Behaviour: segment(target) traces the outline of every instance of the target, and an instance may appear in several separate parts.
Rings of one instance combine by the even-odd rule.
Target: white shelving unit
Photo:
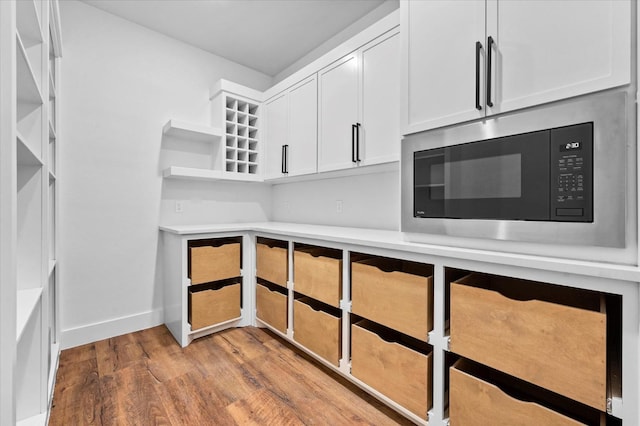
[[[225,171],[243,174],[257,175],[259,171],[258,134],[258,116],[259,104],[238,98],[230,94],[223,94],[225,107],[225,118],[224,122],[225,134]]]
[[[263,180],[260,176],[252,175],[237,175],[224,171],[192,168],[172,166],[163,171],[163,177],[168,178],[188,179],[199,180],[210,180],[212,181],[219,180],[245,182],[262,182]]]
[[[264,163],[260,135],[261,118],[260,116],[263,93],[226,80],[221,79],[211,88],[211,125],[222,128],[224,132],[224,143],[221,147],[220,154],[222,161],[219,166],[227,172],[245,177],[249,180],[253,180],[250,176],[262,176]]]
[[[2,249],[0,253],[0,394],[0,424],[44,425],[47,421],[58,357],[57,303],[55,279],[57,271],[56,252],[56,191],[57,179],[55,165],[58,119],[55,113],[59,97],[58,72],[61,42],[57,0],[7,0],[0,3],[0,91],[4,94],[0,106],[0,203]]]
[[[229,135],[223,131],[221,127],[213,127],[199,124],[189,123],[171,119],[163,126],[163,135],[172,138],[180,143],[199,143],[211,145],[205,148],[210,154],[210,160],[211,168],[171,166],[163,170],[163,177],[168,178],[204,180],[214,181],[218,180],[252,182],[261,182],[262,178],[260,174],[248,172],[250,169],[255,171],[257,167],[257,151],[239,148],[237,139],[231,140]],[[240,146],[257,148],[257,141],[244,138]],[[245,133],[254,135],[258,131],[248,125]],[[231,162],[235,164],[232,171],[229,165]],[[246,172],[236,173],[239,168]],[[227,146],[229,144],[234,144],[234,148]],[[248,113],[244,120],[248,122]],[[235,157],[232,161],[227,157]],[[248,110],[248,104],[244,108]],[[244,166],[238,166],[241,162]],[[251,122],[255,124],[255,119]],[[237,160],[240,158],[245,161]]]
[[[219,143],[220,139],[222,136],[222,131],[218,128],[175,120],[169,120],[163,128],[163,134],[174,137],[184,139],[188,139],[194,141],[215,143]]]

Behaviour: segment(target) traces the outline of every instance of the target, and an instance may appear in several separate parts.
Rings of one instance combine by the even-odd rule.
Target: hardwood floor
[[[164,326],[154,328],[109,339],[63,351],[61,355],[49,425],[357,425],[407,425],[412,423],[344,379],[322,366],[315,363],[303,353],[266,330],[252,327],[232,329],[198,339],[182,350]]]

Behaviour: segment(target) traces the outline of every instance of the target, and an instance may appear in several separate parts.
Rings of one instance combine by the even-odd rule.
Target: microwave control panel
[[[550,172],[550,219],[554,221],[583,222],[593,222],[593,122],[574,125],[550,130]]]

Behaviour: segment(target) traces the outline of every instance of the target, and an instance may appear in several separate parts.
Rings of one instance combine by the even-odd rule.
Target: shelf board
[[[57,179],[57,177],[54,171],[50,170],[49,171],[49,181],[52,182],[56,181]]]
[[[163,170],[163,177],[169,178],[201,180],[214,181],[226,181],[249,182],[264,182],[260,175],[245,173],[230,172],[215,170],[180,167],[173,166]]]
[[[33,44],[42,43],[43,39],[40,20],[36,6],[35,1],[31,0],[22,0],[16,2],[16,22],[18,31],[24,41]]]
[[[50,259],[49,262],[49,274],[48,272],[49,277],[51,276],[54,271],[57,264],[57,260],[55,259]]]
[[[40,157],[33,152],[24,139],[20,133],[17,133],[17,165],[34,166],[42,166],[43,163]]]
[[[17,93],[18,101],[21,102],[35,104],[39,105],[43,104],[43,100],[39,86],[29,60],[23,43],[19,34],[16,34],[17,54],[17,67],[16,71],[17,75]]]
[[[41,298],[42,288],[33,288],[35,289],[19,290],[17,293],[17,303],[16,307],[17,313],[17,319],[16,323],[17,329],[17,341],[19,341],[26,326],[30,318],[35,311]]]
[[[203,125],[188,123],[176,120],[170,120],[163,126],[163,134],[174,137],[193,141],[206,142],[214,142],[219,141],[222,136],[222,131],[218,128]]]

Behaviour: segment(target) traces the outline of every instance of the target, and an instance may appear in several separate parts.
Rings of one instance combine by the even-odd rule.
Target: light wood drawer
[[[450,348],[453,352],[578,401],[602,411],[606,411],[606,391],[607,375],[606,344],[607,319],[605,313],[600,312],[601,296],[597,293],[540,283],[474,273],[450,284]]]
[[[256,284],[256,314],[257,318],[273,327],[286,335],[287,329],[287,296],[277,291],[273,291],[266,287],[260,284]]]
[[[287,287],[288,261],[287,248],[276,246],[270,246],[264,243],[257,243],[256,266],[256,276],[272,283],[285,287]]]
[[[409,348],[399,343],[384,340],[377,334],[369,330],[370,324],[366,321],[362,321],[351,326],[351,353],[352,375],[388,397],[423,419],[427,419],[427,412],[432,403],[432,353],[426,355]]]
[[[189,256],[190,260],[189,271],[189,277],[191,280],[191,284],[198,284],[210,282],[237,277],[241,275],[240,268],[240,243],[228,243],[218,246],[207,246],[189,247]]]
[[[352,263],[352,274],[351,278],[352,292],[352,312],[356,314],[423,341],[427,341],[427,333],[432,329],[433,319],[433,289],[432,266],[386,258],[372,258]]]
[[[474,376],[463,369],[464,363],[460,361],[450,368],[449,410],[450,422],[452,426],[462,425],[527,426],[551,425],[558,426],[572,426],[585,424],[535,402],[517,399],[504,392],[500,387]]]
[[[341,357],[341,318],[335,316],[319,309],[317,310],[311,306],[312,302],[307,299],[295,300],[294,301],[294,319],[293,323],[294,333],[294,340],[301,344],[313,352],[335,365],[339,367],[339,361]]]
[[[342,258],[331,257],[336,253],[332,250],[314,249],[306,249],[302,250],[296,249],[294,252],[294,281],[295,291],[338,308],[342,294]]]
[[[227,285],[218,289],[210,289],[194,292],[189,290],[189,322],[193,331],[194,330],[241,317],[241,283]]]

